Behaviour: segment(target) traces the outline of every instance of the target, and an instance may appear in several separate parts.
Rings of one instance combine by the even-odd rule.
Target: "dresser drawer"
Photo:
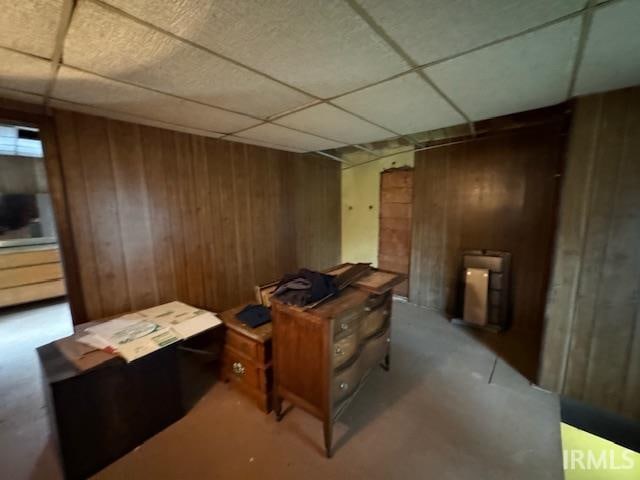
[[[266,392],[270,391],[272,378],[270,367],[265,370],[259,367],[252,362],[248,361],[244,356],[238,354],[230,348],[226,347],[223,353],[223,363],[222,361],[223,377],[226,379],[231,379],[248,385],[261,391]]]
[[[353,394],[358,387],[364,375],[383,360],[388,351],[390,338],[390,329],[388,328],[376,336],[366,341],[358,357],[350,367],[339,373],[335,376],[332,382],[332,389],[333,401],[336,406]]]
[[[377,309],[389,304],[391,300],[391,292],[385,294],[379,295],[372,295],[367,299],[365,307],[365,312],[370,312]]]
[[[357,350],[359,337],[355,331],[349,335],[334,341],[333,362],[334,368],[338,368],[353,357]]]
[[[334,336],[336,339],[348,336],[357,331],[360,319],[365,312],[365,304],[361,304],[356,307],[349,310],[334,319]]]
[[[379,332],[384,328],[390,316],[390,309],[387,303],[384,303],[374,310],[366,314],[361,320],[359,330],[360,328],[360,337],[364,339],[377,334]]]

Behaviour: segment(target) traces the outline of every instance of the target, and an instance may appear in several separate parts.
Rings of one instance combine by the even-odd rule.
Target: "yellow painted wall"
[[[342,227],[342,262],[369,262],[377,267],[379,228],[379,214],[380,172],[386,169],[405,166],[414,166],[414,151],[409,151],[362,165],[343,169],[341,177]],[[342,156],[345,161],[356,163],[371,157],[367,152],[356,152]],[[406,146],[401,147],[389,148],[376,151],[379,156],[407,150]]]
[[[561,423],[561,432],[565,480],[636,480],[640,478],[640,454],[624,448],[616,444],[566,424]]]

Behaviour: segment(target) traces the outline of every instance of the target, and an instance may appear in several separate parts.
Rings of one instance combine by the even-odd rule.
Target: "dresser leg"
[[[333,453],[332,450],[332,439],[333,423],[329,420],[324,420],[324,438],[326,458],[331,458]]]
[[[387,353],[385,356],[384,361],[381,365],[381,366],[385,371],[389,371],[390,369],[390,353]]]
[[[274,405],[274,410],[276,417],[276,421],[281,421],[283,417],[282,408],[282,399],[276,394],[274,394],[273,399]]]

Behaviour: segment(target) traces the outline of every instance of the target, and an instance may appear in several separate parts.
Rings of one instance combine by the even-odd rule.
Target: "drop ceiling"
[[[413,134],[512,113],[551,105],[575,96],[640,84],[640,1],[531,0],[185,0],[170,2],[162,0],[0,0],[0,96],[221,138],[299,152],[319,151],[395,138],[416,144]]]

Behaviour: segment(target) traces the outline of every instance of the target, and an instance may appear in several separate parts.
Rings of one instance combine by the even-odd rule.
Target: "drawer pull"
[[[349,327],[347,323],[341,323],[340,326],[341,330],[344,331],[348,330]]]
[[[341,382],[339,386],[339,387],[341,390],[345,390],[348,389],[349,384],[345,382]]]
[[[387,337],[386,341],[387,343],[391,343],[391,341],[390,337]]]
[[[239,362],[234,362],[232,365],[232,369],[234,373],[235,374],[239,376],[244,375],[245,371],[245,367]]]
[[[367,307],[364,308],[365,312],[371,312],[372,310],[372,308],[367,306]]]
[[[342,355],[344,353],[340,346],[336,346],[335,349],[335,354],[338,355]]]

